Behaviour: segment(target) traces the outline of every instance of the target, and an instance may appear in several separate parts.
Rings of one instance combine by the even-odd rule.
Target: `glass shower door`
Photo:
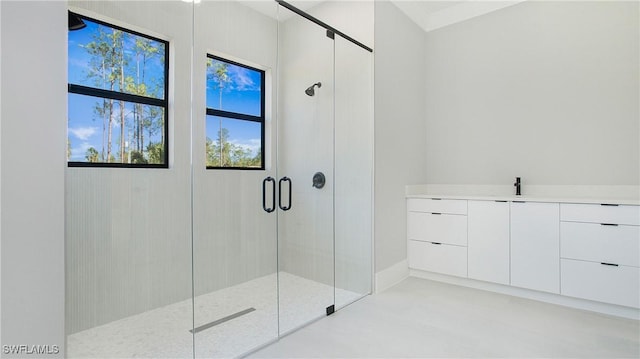
[[[339,309],[372,292],[372,238],[373,148],[373,123],[372,119],[373,87],[373,66],[372,53],[337,35],[335,41],[335,150],[337,154],[335,158],[335,263],[336,309]]]
[[[88,162],[66,168],[66,316],[68,357],[199,357],[239,357],[370,292],[370,171],[369,132],[367,90],[359,86],[371,72],[360,63],[369,59],[320,26],[270,1],[277,19],[264,17],[238,1],[151,1],[125,2],[109,1],[69,1],[69,10],[112,27],[99,30],[69,43],[70,49],[95,52],[85,59],[94,72],[79,74],[93,83],[114,77],[120,84],[84,95],[70,92],[69,99],[69,162]],[[155,39],[166,44],[167,57],[144,40]],[[236,106],[240,96],[252,93],[250,109]],[[126,104],[128,96],[110,94],[119,88],[134,100],[144,98],[142,104]],[[151,76],[165,65],[166,82]],[[143,38],[121,37],[116,30],[127,30]],[[103,44],[113,50],[96,57]],[[89,164],[98,160],[108,163],[101,167]],[[107,93],[106,99],[86,99]]]
[[[192,325],[192,299],[190,136],[192,4],[180,1],[69,1],[68,62],[69,87],[68,104],[68,164],[65,175],[66,354],[67,358],[187,358],[193,356]]]
[[[278,338],[277,249],[277,218],[275,198],[276,183],[275,154],[275,127],[273,123],[275,84],[271,79],[277,60],[276,22],[263,19],[238,1],[202,1],[194,4],[193,93],[192,161],[193,175],[193,227],[194,345],[196,358],[226,358],[239,357],[256,348]],[[251,27],[238,19],[254,19]],[[255,46],[258,38],[263,46]]]
[[[281,336],[333,311],[334,299],[334,88],[334,41],[326,30],[280,5],[278,29],[278,158],[277,162],[279,187],[278,236],[279,331]]]

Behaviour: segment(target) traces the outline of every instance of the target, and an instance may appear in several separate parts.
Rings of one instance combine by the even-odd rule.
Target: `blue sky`
[[[227,70],[230,81],[222,91],[216,82],[209,76],[206,83],[206,103],[209,108],[257,116],[261,116],[261,73],[239,66],[228,64]],[[229,129],[229,142],[236,144],[250,150],[253,155],[257,154],[260,149],[261,141],[261,129],[260,124],[255,122],[223,118],[222,127]],[[220,126],[219,117],[207,116],[206,131],[206,136],[213,141],[217,139]],[[214,64],[218,61],[213,59]],[[220,95],[223,96],[220,102]]]

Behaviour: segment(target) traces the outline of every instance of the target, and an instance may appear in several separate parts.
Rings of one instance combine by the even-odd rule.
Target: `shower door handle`
[[[284,211],[291,209],[292,197],[292,184],[291,179],[285,176],[286,177],[282,177],[279,181],[278,188],[279,193],[278,197],[279,201],[279,208]],[[282,203],[282,183],[284,182],[288,182],[288,206],[283,206]]]
[[[263,194],[262,202],[263,210],[268,213],[274,212],[275,208],[275,179],[271,177],[268,177],[263,180],[262,187]],[[272,200],[270,208],[266,206],[266,190],[267,182],[271,182],[272,184]]]

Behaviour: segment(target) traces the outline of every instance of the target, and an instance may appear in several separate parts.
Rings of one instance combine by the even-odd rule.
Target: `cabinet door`
[[[556,293],[560,293],[559,220],[559,204],[555,203],[512,202],[510,207],[511,211],[511,285],[526,288],[542,291]]]
[[[510,281],[509,274],[510,270],[509,221],[509,203],[505,202],[485,201],[468,201],[468,277],[475,279],[509,285]]]

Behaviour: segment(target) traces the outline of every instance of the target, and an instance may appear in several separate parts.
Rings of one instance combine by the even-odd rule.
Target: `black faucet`
[[[516,183],[515,181],[514,185],[516,188],[516,194],[517,196],[521,195],[521,179],[520,177],[516,177]]]

